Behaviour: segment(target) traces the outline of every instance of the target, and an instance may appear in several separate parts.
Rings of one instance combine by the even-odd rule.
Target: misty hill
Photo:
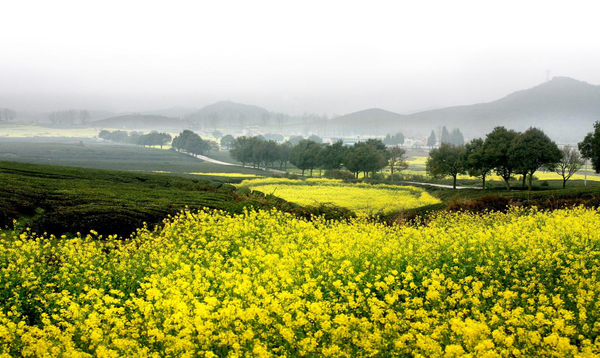
[[[179,119],[156,115],[152,115],[133,114],[129,115],[124,115],[112,117],[92,122],[90,126],[101,128],[132,129],[138,130],[149,129],[164,130],[172,128],[184,128],[184,122]]]
[[[222,101],[206,106],[185,116],[185,120],[192,123],[205,123],[210,126],[223,127],[233,127],[240,128],[244,126],[261,123],[266,116],[268,122],[273,118],[273,114],[264,108],[252,105],[241,104],[229,101]]]
[[[444,126],[451,128],[458,127],[469,138],[485,135],[497,125],[522,131],[531,126],[540,127],[555,140],[564,143],[574,143],[581,140],[592,128],[593,123],[600,120],[600,87],[566,77],[555,77],[550,81],[529,89],[516,92],[493,102],[472,105],[451,107],[406,115],[401,115],[374,109],[352,113],[332,120],[326,126],[330,132],[344,131],[348,134],[363,134],[382,135],[399,131],[409,135],[427,136],[431,130]],[[314,128],[324,128],[322,124]]]
[[[174,118],[182,118],[189,114],[194,112],[198,110],[198,108],[193,108],[178,106],[162,109],[146,111],[142,112],[142,114],[149,115],[153,115],[164,116]]]

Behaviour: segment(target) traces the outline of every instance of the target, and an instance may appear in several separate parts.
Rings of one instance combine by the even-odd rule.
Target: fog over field
[[[556,1],[505,1],[492,4],[475,1],[447,2],[379,2],[368,5],[364,2],[332,1],[328,2],[308,1],[291,3],[275,1],[187,2],[106,1],[92,4],[75,1],[12,1],[3,4],[3,19],[0,23],[0,107],[11,107],[21,112],[52,111],[73,108],[119,112],[149,111],[178,106],[198,108],[223,100],[256,105],[277,112],[299,115],[305,112],[341,115],[370,108],[381,108],[401,114],[452,106],[494,101],[516,91],[533,87],[544,82],[548,75],[569,77],[595,85],[600,84],[600,46],[597,39],[598,25],[593,2],[579,2],[575,7]]]

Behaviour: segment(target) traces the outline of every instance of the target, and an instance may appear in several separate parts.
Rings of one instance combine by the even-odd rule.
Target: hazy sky
[[[435,107],[491,101],[514,91],[531,87],[544,82],[548,68],[553,76],[567,76],[600,85],[600,3],[592,1],[361,1],[72,1],[15,1],[2,2],[0,26],[0,107],[11,106],[19,110],[30,108],[41,110],[80,108],[134,111],[175,106],[200,107],[218,100],[230,100],[292,113],[311,111],[341,114],[372,107],[379,107],[402,113]]]

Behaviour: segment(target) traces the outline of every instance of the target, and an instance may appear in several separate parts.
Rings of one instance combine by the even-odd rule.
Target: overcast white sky
[[[378,107],[402,113],[435,107],[491,101],[517,90],[528,88],[544,82],[548,68],[553,76],[567,76],[600,85],[600,3],[592,1],[361,1],[66,1],[15,1],[2,2],[0,26],[0,106],[44,110],[80,108],[132,111],[163,108],[177,105],[199,107],[220,100],[230,100],[292,113],[311,111],[341,114],[372,107]]]

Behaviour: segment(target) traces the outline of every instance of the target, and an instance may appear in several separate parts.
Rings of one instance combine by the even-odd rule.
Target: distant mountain
[[[164,116],[156,115],[130,114],[132,115],[124,115],[112,117],[96,121],[90,123],[90,126],[98,128],[109,128],[135,130],[158,130],[179,129],[184,127],[185,123],[181,120],[177,118],[172,118]]]
[[[494,102],[444,108],[405,115],[401,115],[377,109],[366,110],[345,115],[311,128],[334,133],[383,135],[400,131],[409,135],[426,136],[433,130],[445,125],[448,129],[459,128],[467,138],[485,135],[498,125],[522,131],[532,126],[541,128],[556,141],[563,143],[574,143],[580,141],[592,127],[593,123],[600,120],[600,87],[566,77],[555,77],[550,81],[529,89],[516,92]]]
[[[273,113],[261,107],[250,105],[241,104],[229,101],[221,101],[216,103],[206,106],[194,112],[188,114],[183,118],[190,123],[204,123],[209,126],[226,127],[240,127],[262,123],[264,117],[268,121],[273,120]]]
[[[156,110],[146,111],[142,112],[142,114],[151,115],[156,115],[169,117],[174,118],[182,118],[191,113],[198,111],[198,108],[193,108],[178,106],[168,108]]]

